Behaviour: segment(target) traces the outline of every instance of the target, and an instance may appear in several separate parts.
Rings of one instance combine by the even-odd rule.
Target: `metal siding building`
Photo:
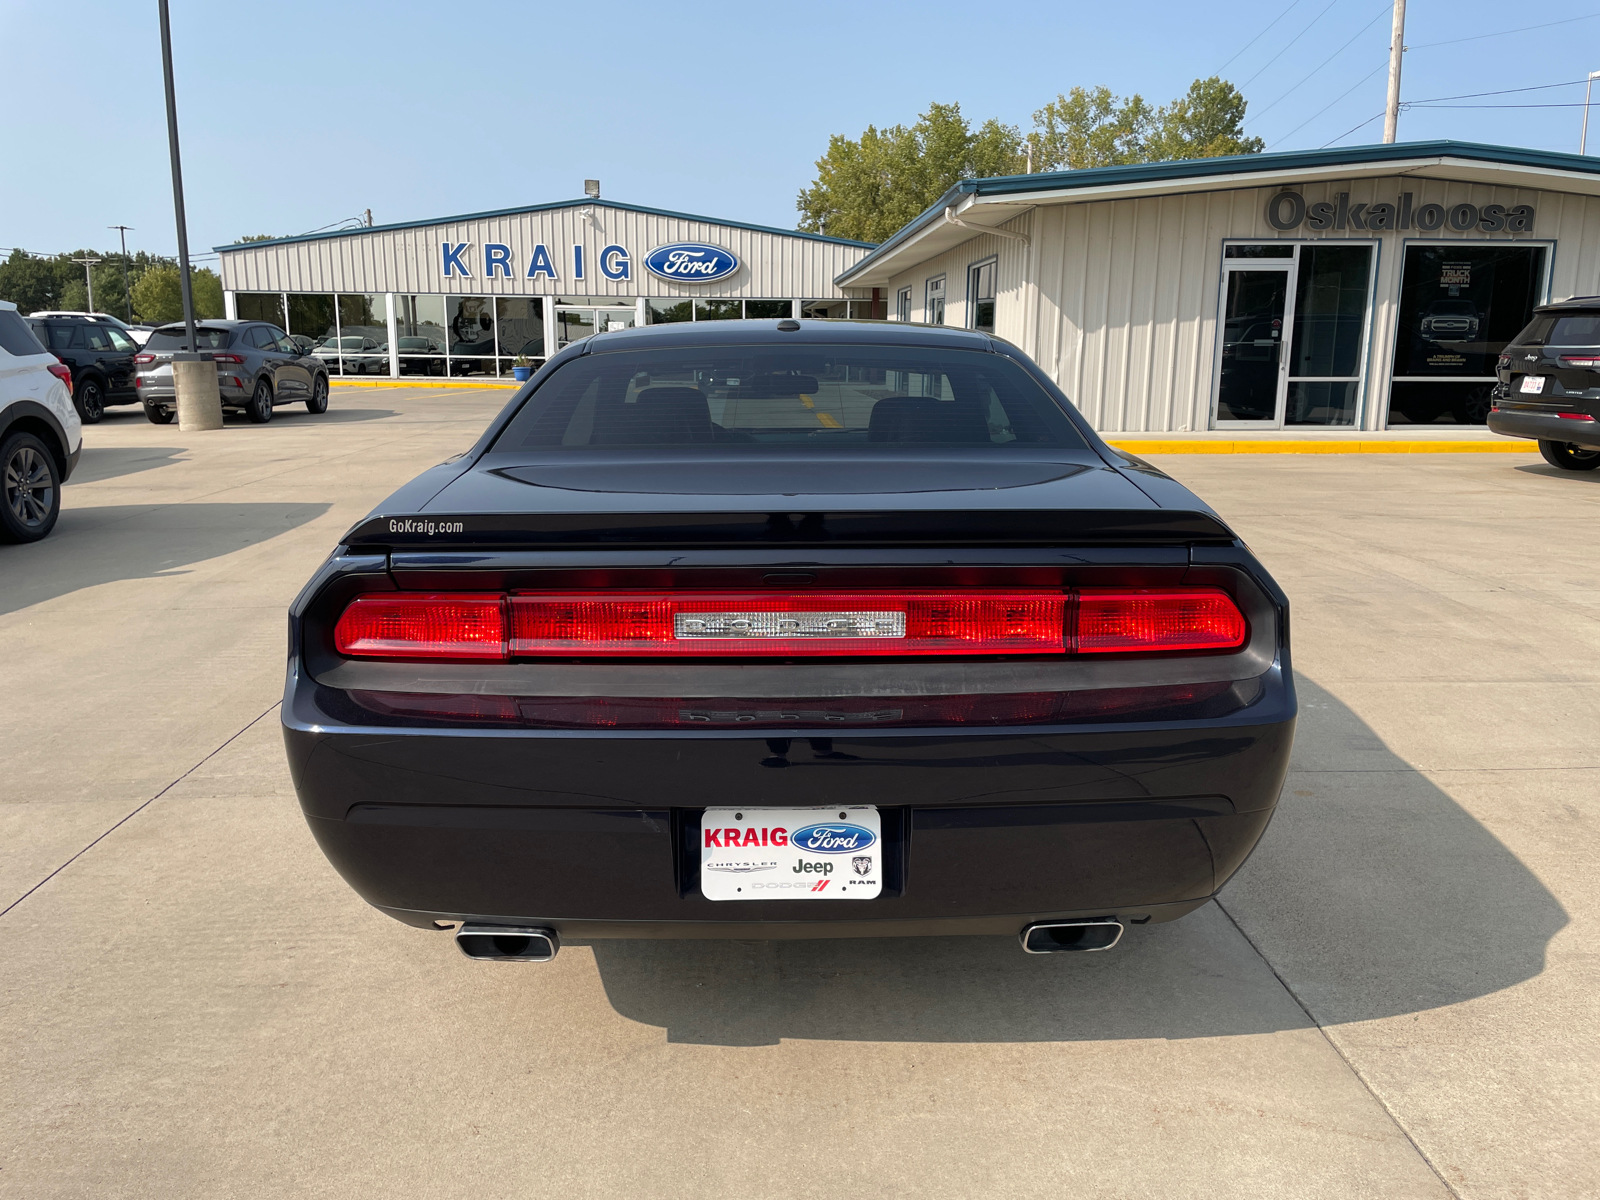
[[[838,279],[845,286],[879,286],[913,321],[938,317],[930,302],[942,277],[945,324],[982,328],[968,276],[987,259],[996,261],[993,331],[1031,354],[1101,431],[1168,431],[1320,425],[1370,429],[1437,419],[1482,420],[1498,349],[1526,323],[1532,303],[1600,292],[1600,161],[1572,155],[1434,142],[1155,164],[965,182]],[[1322,202],[1339,217],[1391,207],[1386,228],[1311,228],[1304,214]],[[1528,206],[1527,230],[1484,228],[1505,220],[1493,207],[1510,212]],[[1296,377],[1297,359],[1338,372]]]

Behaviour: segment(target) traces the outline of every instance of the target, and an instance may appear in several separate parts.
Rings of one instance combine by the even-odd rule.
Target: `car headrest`
[[[988,444],[991,440],[987,421],[975,406],[957,401],[942,401],[932,397],[888,396],[877,401],[870,414],[867,437],[870,442],[890,442]]]
[[[698,389],[686,386],[660,386],[645,388],[636,395],[634,402],[607,406],[596,414],[596,425],[590,444],[679,444],[711,441],[713,432],[706,398]]]
[[[753,376],[745,379],[737,391],[737,397],[744,399],[766,399],[793,398],[802,395],[813,395],[818,391],[819,385],[817,377],[809,375],[785,374],[774,373]]]

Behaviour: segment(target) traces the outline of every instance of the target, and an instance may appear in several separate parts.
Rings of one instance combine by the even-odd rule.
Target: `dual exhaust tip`
[[[460,926],[455,933],[456,945],[466,957],[480,961],[515,962],[550,962],[557,956],[561,941],[557,932],[549,928],[492,925],[467,923]]]
[[[506,926],[465,923],[456,930],[455,942],[465,956],[478,961],[519,962],[550,962],[557,956],[561,940],[555,930],[539,927]],[[1023,950],[1031,954],[1109,950],[1119,942],[1125,928],[1121,921],[1110,918],[1037,923],[1024,928],[1019,936]]]
[[[1110,918],[1037,923],[1024,928],[1019,936],[1024,951],[1031,954],[1042,954],[1072,951],[1098,951],[1111,949],[1119,942],[1125,928],[1121,921]]]

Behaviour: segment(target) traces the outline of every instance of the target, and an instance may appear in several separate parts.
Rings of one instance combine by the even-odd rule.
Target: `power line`
[[[1297,7],[1301,0],[1293,0],[1289,7],[1283,10],[1268,26],[1263,29],[1242,48],[1221,65],[1214,74],[1220,75],[1222,71],[1270,31],[1278,23],[1284,19]]]
[[[1380,71],[1385,70],[1389,63],[1385,60],[1354,84],[1348,89],[1282,137],[1279,141],[1286,140],[1322,115],[1341,101]]]
[[[1324,16],[1337,4],[1340,0],[1330,0],[1330,3],[1287,44],[1243,84],[1239,85],[1241,90],[1255,80],[1295,44]]]
[[[1407,102],[1403,108],[1460,109],[1540,109],[1564,107],[1591,107],[1581,102],[1530,104],[1495,104],[1473,105],[1451,104],[1428,104],[1421,102]]]
[[[1337,137],[1324,144],[1321,148],[1326,148],[1341,140],[1365,126],[1385,115],[1385,112],[1380,112],[1366,119]]]
[[[1243,124],[1248,124],[1259,117],[1264,115],[1326,67],[1348,48],[1378,20],[1391,9],[1391,3],[1385,3],[1378,13],[1347,42],[1309,73],[1305,75],[1294,85],[1265,108],[1248,118]]]
[[[1600,17],[1600,12],[1563,20],[1492,33],[1407,47],[1410,50],[1457,44],[1471,41],[1504,36],[1517,33],[1547,28]]]
[[[1535,90],[1544,90],[1561,87],[1580,85],[1586,83],[1588,79],[1581,79],[1573,81],[1543,85],[1536,85],[1525,87],[1486,92],[1434,98],[1407,102],[1411,104],[1427,104],[1441,101],[1454,100],[1523,92]]]

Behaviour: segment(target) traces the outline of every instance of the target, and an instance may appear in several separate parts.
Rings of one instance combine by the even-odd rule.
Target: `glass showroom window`
[[[842,300],[808,300],[803,302],[801,309],[801,317],[816,319],[842,319],[849,316],[849,301]]]
[[[743,315],[741,301],[734,299],[709,298],[694,300],[695,321],[740,319]]]
[[[502,298],[495,300],[499,346],[498,374],[509,375],[518,356],[526,357],[539,366],[545,358],[543,303],[541,298]]]
[[[338,298],[338,355],[341,373],[345,375],[377,374],[388,375],[390,371],[387,318],[387,297],[383,294],[341,294]]]
[[[909,286],[898,290],[896,298],[896,319],[903,322],[909,322],[911,318],[911,304],[912,290]]]
[[[242,292],[236,293],[235,300],[237,319],[241,320],[266,322],[286,330],[283,293],[265,292],[258,293]]]
[[[447,296],[445,300],[446,345],[448,354],[447,369],[451,376],[495,373],[496,341],[493,297]]]
[[[395,297],[396,333],[396,352],[400,374],[443,375],[446,369],[445,347],[447,338],[444,295],[401,295]]]
[[[926,321],[930,324],[941,325],[945,324],[945,277],[941,276],[928,281],[926,288]]]
[[[693,301],[688,299],[678,300],[654,298],[647,301],[649,324],[663,324],[693,321]]]
[[[745,300],[744,305],[744,319],[778,319],[791,317],[793,310],[792,300]]]
[[[995,326],[995,284],[997,269],[997,260],[992,259],[969,267],[968,274],[968,316],[970,328],[984,332],[993,333]]]
[[[1410,244],[1405,250],[1397,320],[1388,424],[1431,423],[1445,417],[1459,424],[1484,424],[1490,407],[1498,355],[1532,317],[1531,309],[1543,298],[1547,246],[1480,243]]]
[[[287,307],[288,324],[286,328],[297,348],[320,359],[330,373],[339,373],[338,329],[336,300],[333,294],[289,293]]]

